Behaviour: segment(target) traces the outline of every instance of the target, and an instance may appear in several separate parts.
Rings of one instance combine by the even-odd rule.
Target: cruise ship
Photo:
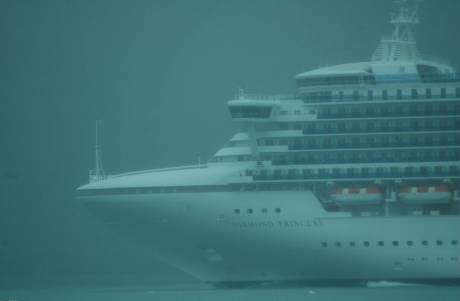
[[[332,66],[309,71],[296,75],[297,89],[295,95],[251,95],[242,90],[227,104],[232,120],[241,130],[206,163],[191,166],[143,171],[106,176],[96,157],[96,169],[90,173],[90,183],[77,189],[78,198],[100,219],[130,239],[152,250],[152,259],[157,258],[204,282],[220,287],[279,282],[396,281],[416,282],[437,281],[455,281],[460,279],[460,77],[449,64],[423,58],[417,49],[414,30],[419,21],[418,12],[419,1],[399,0],[390,19],[394,29],[391,35],[383,37],[369,61]]]

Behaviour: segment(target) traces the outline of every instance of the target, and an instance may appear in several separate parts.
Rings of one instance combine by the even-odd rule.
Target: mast
[[[95,145],[94,149],[95,153],[94,163],[95,163],[94,168],[95,169],[91,170],[90,169],[89,178],[90,183],[93,182],[99,181],[105,179],[105,173],[102,166],[102,162],[100,153],[99,136],[99,125],[100,121],[96,121],[95,130]]]
[[[417,46],[414,32],[415,27],[420,23],[418,11],[419,11],[420,3],[424,0],[395,0],[397,7],[397,11],[391,15],[391,20],[390,22],[394,27],[393,33],[389,36],[382,38],[381,42],[372,57],[372,61],[411,61],[419,59],[420,55]]]

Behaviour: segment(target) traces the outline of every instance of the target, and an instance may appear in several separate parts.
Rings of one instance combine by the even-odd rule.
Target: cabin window
[[[368,84],[375,84],[375,78],[371,75],[366,76],[348,75],[344,76],[331,76],[319,77],[305,78],[298,80],[299,87],[315,86],[338,85],[355,85],[363,83]]]
[[[446,88],[441,88],[441,98],[446,98],[447,97],[447,93]]]
[[[382,99],[384,100],[388,100],[388,91],[387,90],[383,90],[382,93]]]
[[[341,91],[339,93],[339,99],[341,102],[344,98],[344,93],[345,92]]]
[[[429,87],[427,90],[426,88],[426,97],[427,99],[431,99],[432,97],[432,91]]]

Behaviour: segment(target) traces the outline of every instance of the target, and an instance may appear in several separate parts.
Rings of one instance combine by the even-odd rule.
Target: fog
[[[195,283],[194,279],[156,260],[149,250],[136,245],[100,225],[74,198],[75,188],[87,182],[88,171],[93,165],[94,124],[97,119],[102,122],[101,137],[103,166],[108,173],[190,164],[210,158],[238,129],[231,123],[225,104],[239,88],[258,93],[295,93],[294,75],[313,68],[334,64],[369,60],[382,35],[390,33],[389,14],[394,9],[392,1],[346,0],[260,0],[210,1],[144,0],[123,1],[81,0],[1,0],[0,6],[0,286],[83,284],[154,283]],[[449,60],[454,67],[460,68],[460,41],[458,37],[460,3],[456,0],[427,0],[421,7],[421,23],[417,31],[419,48],[423,54]]]

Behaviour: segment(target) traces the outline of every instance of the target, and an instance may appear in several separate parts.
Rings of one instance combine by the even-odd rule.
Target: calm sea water
[[[44,300],[49,301],[58,300],[62,301],[73,300],[93,300],[97,301],[112,300],[147,300],[182,301],[295,301],[299,300],[336,301],[377,301],[381,300],[402,301],[431,301],[435,300],[444,301],[460,301],[460,287],[403,286],[391,286],[389,287],[355,288],[313,288],[291,289],[265,289],[231,290],[160,290],[144,288],[122,289],[47,289],[25,290],[10,290],[0,291],[0,300],[15,300],[19,301],[28,300]]]

